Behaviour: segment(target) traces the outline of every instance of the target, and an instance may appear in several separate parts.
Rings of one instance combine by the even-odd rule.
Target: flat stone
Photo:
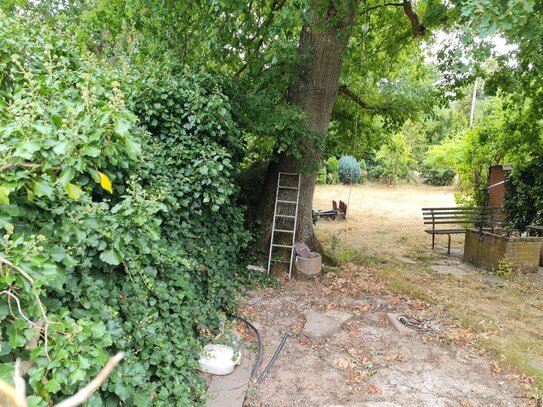
[[[353,314],[344,311],[336,310],[330,310],[325,313],[325,315],[329,316],[335,319],[341,323],[339,324],[343,324],[349,321],[353,318]]]
[[[254,351],[243,350],[243,355],[241,359],[241,363],[231,374],[222,376],[213,376],[210,384],[207,390],[207,394],[208,399],[206,403],[206,407],[242,407],[249,381],[255,357]]]
[[[387,313],[387,317],[389,321],[393,326],[398,333],[403,335],[412,336],[416,335],[416,331],[407,327],[400,322],[397,318],[400,314],[391,313]]]
[[[500,277],[499,276],[491,275],[481,275],[480,277],[480,281],[485,284],[489,285],[493,287],[499,287],[503,286],[505,281]]]
[[[468,273],[464,270],[457,266],[441,265],[435,265],[431,266],[432,270],[442,274],[449,274],[461,276],[463,275],[467,275]]]
[[[249,299],[247,303],[249,304],[247,305],[254,305],[260,303],[262,301],[262,297],[258,296],[257,296]]]
[[[416,261],[406,257],[402,256],[398,256],[397,259],[403,263],[406,264],[417,264],[417,262]]]
[[[301,333],[307,337],[314,340],[322,340],[340,331],[341,327],[341,323],[333,317],[314,311],[305,311],[306,322]]]
[[[260,272],[261,273],[266,273],[267,271],[267,269],[263,267],[254,265],[248,265],[247,268],[247,270],[251,270]]]

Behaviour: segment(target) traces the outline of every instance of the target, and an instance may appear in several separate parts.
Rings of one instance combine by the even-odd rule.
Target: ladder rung
[[[277,202],[282,203],[298,204],[297,203],[296,201],[280,200],[277,200]]]
[[[274,263],[283,263],[290,264],[290,261],[284,260],[276,260],[272,259],[271,262]]]
[[[283,175],[297,176],[300,174],[294,173],[289,173],[281,172],[278,174]]]
[[[276,244],[272,244],[273,247],[277,247],[286,248],[292,249],[292,246],[286,245]]]
[[[274,232],[292,233],[294,233],[294,231],[293,230],[289,230],[275,229]]]
[[[277,188],[282,189],[297,190],[299,189],[296,187],[284,186],[280,186]]]
[[[289,215],[277,214],[276,217],[289,218],[293,219],[297,216],[291,215]]]

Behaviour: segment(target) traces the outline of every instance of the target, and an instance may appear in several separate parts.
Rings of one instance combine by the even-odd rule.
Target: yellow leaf
[[[4,187],[0,187],[0,204],[9,204],[9,189]]]
[[[79,199],[82,193],[82,191],[77,185],[70,183],[69,182],[66,186],[66,191],[69,197],[75,200]]]
[[[110,180],[107,175],[106,175],[103,173],[98,171],[98,172],[100,179],[100,184],[104,190],[108,191],[111,195],[112,191],[112,185]]]

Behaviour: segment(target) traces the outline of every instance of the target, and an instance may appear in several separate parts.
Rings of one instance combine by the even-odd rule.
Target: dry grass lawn
[[[458,234],[453,240],[453,256],[449,257],[443,249],[431,250],[431,237],[425,232],[420,208],[427,206],[454,206],[453,189],[414,185],[403,185],[390,188],[386,186],[369,184],[350,187],[341,185],[328,186],[317,186],[313,207],[321,209],[331,208],[332,199],[349,203],[347,221],[319,221],[316,230],[321,240],[332,255],[343,262],[371,263],[391,291],[441,304],[451,315],[460,320],[474,337],[481,351],[488,351],[500,366],[509,367],[513,373],[530,376],[524,379],[528,392],[537,399],[543,397],[543,284],[536,282],[541,280],[542,270],[535,275],[504,280],[502,284],[490,285],[482,281],[483,270],[472,269],[465,275],[444,274],[433,271],[432,266],[438,264],[449,264],[464,268],[459,259],[462,250],[463,236]],[[437,236],[437,243],[446,246],[446,237]],[[405,263],[405,257],[414,260],[414,264]]]

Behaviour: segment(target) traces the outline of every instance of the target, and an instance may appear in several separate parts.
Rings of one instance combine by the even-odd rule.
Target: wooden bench
[[[472,227],[481,227],[485,230],[489,230],[493,231],[495,227],[504,222],[505,216],[502,207],[446,207],[442,208],[422,208],[423,218],[425,225],[431,225],[432,229],[426,229],[425,232],[432,235],[432,249],[435,249],[435,235],[448,235],[448,253],[450,256],[451,240],[451,234],[465,234],[467,228]],[[450,225],[456,225],[461,227],[450,228],[441,228]]]
[[[338,205],[334,199],[332,202],[332,209],[323,211],[315,210],[314,211],[319,218],[329,219],[333,220],[340,219],[346,219],[347,209],[347,204],[340,200]]]
[[[333,206],[333,210],[337,212],[339,219],[346,219],[347,211],[347,204],[340,200],[339,203],[339,207],[335,200],[332,201]]]

